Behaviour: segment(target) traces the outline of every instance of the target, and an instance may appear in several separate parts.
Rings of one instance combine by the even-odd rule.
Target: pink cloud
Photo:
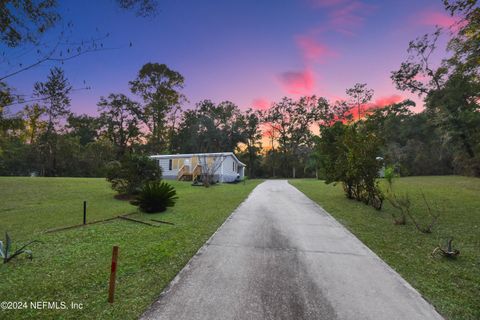
[[[333,10],[329,14],[329,23],[332,28],[339,32],[350,35],[354,35],[354,30],[362,25],[363,25],[365,19],[364,16],[372,11],[374,7],[359,1],[350,1],[349,3],[341,6]]]
[[[279,75],[279,80],[282,85],[287,93],[291,94],[302,95],[309,95],[313,92],[315,84],[314,74],[311,70],[307,69],[302,71],[291,71],[285,72]]]
[[[395,94],[388,96],[379,98],[375,100],[373,104],[378,107],[383,107],[394,104],[398,103],[404,100],[405,99],[401,96],[396,94]]]
[[[257,98],[252,101],[252,105],[255,109],[260,110],[265,110],[269,108],[271,104],[272,103],[268,100],[264,98]]]
[[[326,30],[331,30],[348,35],[354,35],[356,30],[357,29],[362,26],[365,20],[365,16],[371,13],[376,7],[376,6],[363,2],[360,0],[306,0],[312,8],[320,9],[327,12],[328,20],[323,26],[318,28],[318,32],[322,32]]]
[[[333,57],[337,55],[334,51],[330,49],[325,45],[320,43],[313,38],[308,36],[297,36],[296,39],[297,44],[301,50],[305,60],[307,61],[320,62],[324,62],[325,58],[329,57]]]
[[[375,109],[382,108],[394,104],[402,102],[405,98],[401,96],[396,94],[393,94],[393,95],[381,97],[376,99],[374,102],[371,102],[361,107],[362,111],[371,111]]]
[[[447,14],[442,12],[430,11],[425,11],[415,18],[417,24],[421,25],[434,26],[438,26],[447,28],[455,24],[457,20],[453,17]]]

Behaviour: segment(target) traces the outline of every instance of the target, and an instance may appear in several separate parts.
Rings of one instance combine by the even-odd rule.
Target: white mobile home
[[[237,157],[231,152],[224,152],[220,153],[209,153],[187,154],[161,155],[154,155],[150,157],[156,160],[161,168],[163,178],[167,179],[184,180],[189,181],[194,180],[203,173],[208,173],[213,175],[213,180],[217,182],[231,182],[243,179],[246,165],[239,161]]]

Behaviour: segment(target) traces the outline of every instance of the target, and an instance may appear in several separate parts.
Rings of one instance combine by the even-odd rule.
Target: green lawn
[[[162,290],[229,215],[247,196],[260,181],[251,180],[244,184],[229,185],[223,184],[209,188],[193,187],[188,183],[171,182],[177,189],[179,199],[176,206],[164,213],[151,215],[137,214],[132,217],[147,220],[154,218],[175,223],[153,227],[131,222],[118,220],[44,235],[43,230],[82,222],[83,199],[88,201],[88,220],[97,220],[135,211],[135,207],[126,202],[113,199],[113,193],[104,179],[62,178],[1,178],[0,180],[0,232],[9,231],[15,243],[37,238],[44,243],[31,246],[35,258],[31,261],[23,257],[0,266],[0,301],[64,301],[84,304],[83,310],[19,310],[0,311],[0,318],[16,319],[31,318],[102,319],[135,319],[152,303]],[[116,301],[112,306],[107,303],[107,291],[112,245],[119,245],[120,249],[117,277]]]
[[[0,177],[0,193],[2,201],[0,201],[0,215],[1,219],[0,230],[2,238],[6,230],[14,239],[27,240],[34,235],[51,228],[83,223],[83,201],[87,201],[87,221],[91,221],[103,219],[135,211],[137,209],[126,201],[118,201],[113,198],[115,193],[103,179],[81,178],[41,178],[19,177]]]
[[[402,226],[393,225],[390,214],[394,209],[386,202],[383,210],[379,212],[359,202],[346,199],[340,185],[335,186],[316,180],[294,180],[288,181],[318,203],[383,259],[417,289],[448,319],[480,319],[480,179],[455,176],[445,176],[443,177],[411,177],[398,179],[394,186],[399,193],[409,192],[417,214],[421,214],[423,206],[420,193],[423,191],[431,205],[442,212],[437,225],[432,234],[423,234],[417,231],[412,223]],[[430,254],[437,245],[447,237],[454,237],[454,245],[462,252],[457,260],[451,261],[443,258],[431,259]]]

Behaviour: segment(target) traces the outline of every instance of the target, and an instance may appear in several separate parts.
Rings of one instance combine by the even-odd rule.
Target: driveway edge
[[[162,291],[142,314],[138,319],[148,319],[149,313],[152,310],[156,310],[155,306],[160,303],[163,297],[170,292],[181,279],[183,274],[189,270],[193,262],[199,258],[207,248],[209,244],[212,239],[218,232],[237,212],[244,202],[248,200],[255,189],[262,184],[266,182],[264,181],[253,188],[246,198],[240,203],[224,221],[210,237],[206,241],[190,259],[187,263],[177,274]]]
[[[446,319],[433,304],[427,299],[415,288],[402,277],[402,276],[371,249],[359,239],[356,235],[351,232],[349,228],[342,224],[320,205],[319,204],[297,188],[297,187],[290,183],[290,180],[287,181],[289,185],[309,199],[323,212],[335,223],[345,229],[347,233],[351,235],[359,244],[372,254],[375,258],[381,262],[388,272],[392,274],[404,287],[411,291],[414,295],[418,295],[423,301],[435,310],[435,312],[439,315],[444,319]]]

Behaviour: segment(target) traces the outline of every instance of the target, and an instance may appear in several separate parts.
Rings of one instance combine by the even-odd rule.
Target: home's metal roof
[[[185,158],[190,158],[194,156],[212,156],[216,157],[223,156],[232,156],[236,161],[236,162],[242,166],[246,166],[245,164],[240,161],[239,160],[235,155],[233,152],[220,152],[216,153],[202,153],[184,154],[180,154],[160,155],[154,155],[150,156],[151,158],[160,159],[164,159]]]

